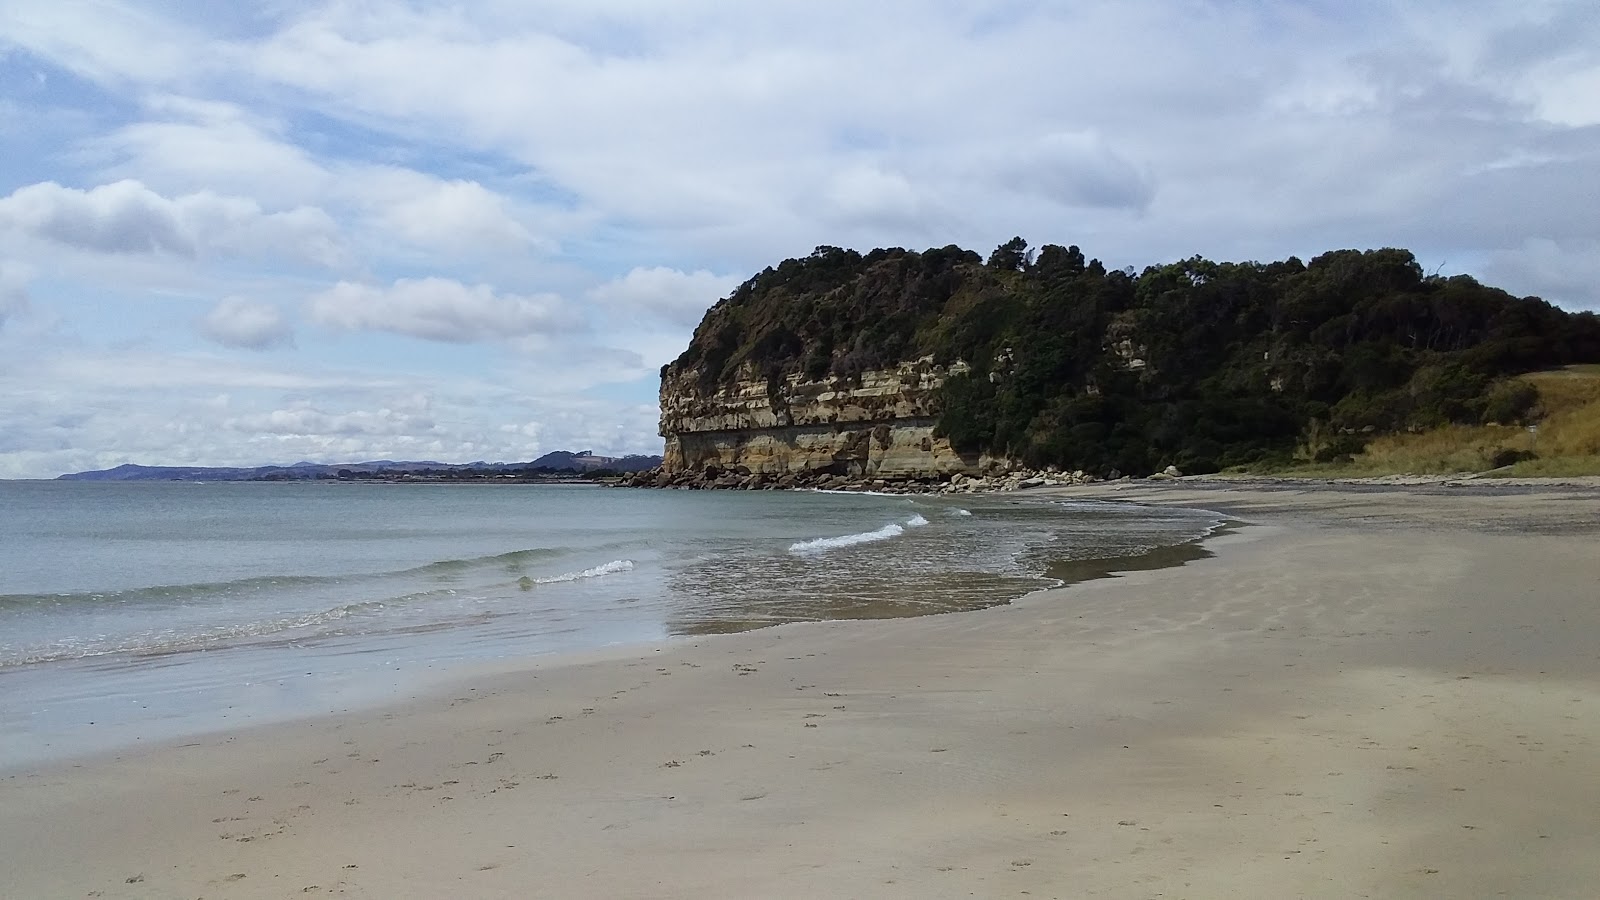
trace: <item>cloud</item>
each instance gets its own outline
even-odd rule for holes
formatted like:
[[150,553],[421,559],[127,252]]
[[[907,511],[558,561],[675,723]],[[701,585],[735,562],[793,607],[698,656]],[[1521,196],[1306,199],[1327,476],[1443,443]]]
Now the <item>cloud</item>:
[[195,48],[203,44],[201,36],[158,14],[151,13],[131,4],[16,0],[0,8],[0,42],[20,46],[47,57],[83,77],[110,82],[167,82],[181,77],[195,68]]
[[33,274],[29,268],[17,263],[0,260],[0,330],[4,327],[9,318],[26,314],[30,308],[28,284]]
[[519,357],[513,369],[492,368],[481,377],[431,371],[406,371],[388,374],[327,367],[300,353],[292,362],[267,356],[249,360],[213,355],[47,348],[32,343],[0,360],[0,478],[52,477],[62,472],[111,467],[125,462],[184,465],[253,465],[311,460],[337,462],[375,459],[528,460],[551,450],[592,448],[600,453],[659,452],[652,404],[590,398],[570,388],[530,391],[540,374]]
[[336,178],[308,149],[292,142],[283,123],[237,104],[199,100],[172,94],[157,94],[142,101],[142,118],[84,141],[79,152],[86,160],[100,164],[99,173],[109,179],[136,179],[168,193],[210,191],[245,196],[271,195],[281,203],[304,204],[318,202],[339,185]]
[[647,316],[682,325],[693,325],[699,322],[708,308],[733,291],[744,280],[737,276],[719,276],[705,270],[686,272],[668,267],[636,267],[622,277],[592,288],[589,293],[590,298],[610,310],[628,316]]
[[1600,311],[1600,240],[1560,241],[1542,237],[1525,239],[1519,246],[1496,252],[1485,267],[1490,281],[1514,293],[1535,295],[1570,308]]
[[1026,144],[1007,158],[1002,157],[995,165],[1002,185],[1025,195],[1035,195],[1063,206],[1114,209],[1144,209],[1151,202],[1155,189],[1149,175],[1113,149],[1097,133],[1080,132],[1050,134]]
[[123,181],[85,191],[63,187],[51,181],[20,188],[0,201],[0,227],[81,249],[107,253],[172,253],[189,257],[196,252],[193,237],[181,222],[174,204],[133,181]]
[[74,249],[105,254],[166,254],[190,258],[209,253],[246,257],[275,255],[326,266],[335,264],[342,253],[335,224],[324,212],[307,206],[268,214],[253,200],[204,192],[169,199],[130,179],[83,190],[45,182],[22,187],[0,200],[0,230]]
[[831,174],[819,195],[820,203],[819,213],[828,220],[847,226],[918,228],[929,216],[931,203],[921,190],[904,174],[872,164],[857,164],[845,167]]
[[309,312],[314,320],[331,327],[348,330],[381,331],[448,343],[464,343],[569,332],[582,328],[582,317],[557,295],[524,296],[498,293],[487,285],[468,286],[454,280],[432,277],[420,279],[398,279],[388,288],[344,282],[309,299]]
[[241,297],[225,297],[199,321],[198,328],[206,338],[224,346],[242,349],[263,350],[293,345],[293,328],[279,308],[271,304],[254,302]]
[[470,180],[444,180],[411,170],[383,167],[352,173],[355,184],[351,185],[354,203],[367,209],[382,228],[416,246],[449,251],[503,252],[523,250],[541,242],[508,212],[505,198]]
[[406,436],[414,438],[442,432],[431,417],[384,408],[372,411],[356,411],[340,413],[329,413],[308,403],[301,403],[293,407],[246,415],[225,420],[223,425],[230,430],[260,435],[342,437],[365,436]]
[[142,103],[146,118],[85,142],[82,153],[106,178],[137,179],[171,193],[227,191],[242,197],[271,196],[278,204],[314,205],[345,222],[345,230],[362,239],[361,252],[371,256],[396,256],[396,244],[442,255],[479,257],[527,250],[554,251],[554,242],[529,230],[528,219],[550,227],[552,211],[537,204],[519,203],[473,179],[449,178],[386,162],[370,162],[314,152],[294,142],[294,129],[279,120],[234,104],[161,94]]

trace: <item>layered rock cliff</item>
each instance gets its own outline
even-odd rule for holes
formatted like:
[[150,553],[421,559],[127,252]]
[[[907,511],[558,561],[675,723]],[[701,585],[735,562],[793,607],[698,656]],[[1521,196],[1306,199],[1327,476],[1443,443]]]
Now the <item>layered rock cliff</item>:
[[665,372],[661,387],[661,433],[666,440],[662,470],[670,474],[705,471],[728,471],[769,476],[827,474],[859,479],[940,477],[977,468],[978,456],[957,454],[947,439],[935,434],[938,391],[948,376],[966,371],[962,362],[940,367],[928,357],[852,377],[834,376],[812,380],[799,373],[768,380],[748,366],[733,379],[706,391],[704,372],[692,366]]

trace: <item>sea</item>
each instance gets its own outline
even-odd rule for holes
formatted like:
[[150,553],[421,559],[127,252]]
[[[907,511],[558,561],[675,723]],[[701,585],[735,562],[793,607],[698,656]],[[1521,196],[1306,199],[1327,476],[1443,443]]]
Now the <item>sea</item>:
[[1025,493],[945,497],[816,492],[703,492],[620,489],[594,485],[0,481],[0,771],[244,726],[385,704],[466,666],[821,620],[871,619],[946,613],[999,605],[1060,582],[1074,561],[1139,558],[1202,538],[1223,524],[1219,514],[1094,501],[1029,499]]

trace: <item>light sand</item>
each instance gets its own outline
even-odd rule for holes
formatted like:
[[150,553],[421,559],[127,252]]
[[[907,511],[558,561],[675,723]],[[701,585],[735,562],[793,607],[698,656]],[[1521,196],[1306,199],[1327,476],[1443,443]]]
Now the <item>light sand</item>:
[[619,897],[1595,897],[1600,886],[1600,500],[1593,492],[1476,496],[1457,491],[1291,491],[1181,485],[1069,492],[1225,509],[1256,524],[1214,542],[1215,558],[1039,594],[1006,608],[920,619],[794,626],[472,675],[446,693],[388,710],[265,728],[0,780],[0,896],[9,897]]

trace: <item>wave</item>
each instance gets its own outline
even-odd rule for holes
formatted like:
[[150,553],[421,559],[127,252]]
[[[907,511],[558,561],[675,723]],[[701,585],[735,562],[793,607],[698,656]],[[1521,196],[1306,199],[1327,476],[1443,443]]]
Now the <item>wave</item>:
[[261,639],[286,636],[290,633],[323,634],[322,628],[350,618],[381,611],[390,606],[425,598],[428,593],[379,601],[366,601],[314,612],[256,621],[213,625],[186,632],[144,632],[114,637],[63,640],[42,646],[27,647],[0,655],[0,667],[83,659],[119,654],[142,656],[159,656]]
[[827,489],[821,488],[800,488],[796,492],[835,495],[869,497],[890,497],[902,499],[906,499],[906,494],[884,491]]
[[546,548],[532,548],[485,556],[440,560],[392,574],[409,575],[432,573],[449,573],[492,565],[499,565],[512,572],[520,572],[527,563],[560,555],[568,551]]
[[[96,657],[116,654],[161,655],[271,638],[281,639],[302,634],[311,637],[326,635],[326,628],[348,619],[377,616],[388,610],[456,594],[454,590],[440,589],[348,604],[318,611],[254,621],[220,624],[183,631],[146,632],[96,639],[59,641],[48,645],[0,651],[0,667]],[[525,585],[565,583],[630,571],[636,567],[632,560],[619,559],[586,569],[525,581]]]
[[956,517],[969,517],[972,515],[971,511],[963,508],[954,508],[949,511],[949,515]]
[[833,537],[826,537],[793,543],[789,548],[789,553],[797,555],[812,555],[850,546],[891,539],[900,536],[908,527],[912,528],[925,526],[929,524],[928,520],[918,513],[902,523],[892,523],[873,531]]
[[635,564],[632,560],[624,559],[619,559],[579,571],[566,573],[554,576],[527,579],[526,583],[531,585],[564,583],[630,571],[635,568]]
[[[546,548],[533,548],[483,556],[440,560],[400,570],[336,575],[264,575],[231,580],[162,585],[114,590],[0,595],[0,609],[106,603],[167,605],[218,596],[241,597],[287,589],[326,586],[351,586],[391,578],[431,576],[438,580],[484,568],[499,568],[512,574],[521,574],[529,564],[563,555],[571,551]],[[557,580],[570,580],[561,575]]]

